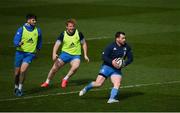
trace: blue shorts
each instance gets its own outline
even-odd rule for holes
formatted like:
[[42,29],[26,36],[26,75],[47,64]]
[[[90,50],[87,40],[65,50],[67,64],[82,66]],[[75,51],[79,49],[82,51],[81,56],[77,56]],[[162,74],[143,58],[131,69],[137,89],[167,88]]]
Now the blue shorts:
[[99,70],[99,75],[101,75],[106,78],[111,77],[109,76],[115,75],[122,76],[122,74],[121,70],[115,69],[107,65],[102,65],[100,71]]
[[15,67],[20,67],[23,62],[30,64],[35,57],[35,54],[31,53],[23,52],[19,51],[16,51],[15,56]]
[[80,55],[71,55],[65,52],[61,52],[61,55],[60,53],[59,58],[65,63],[71,62],[71,61],[75,59],[79,59],[80,61]]

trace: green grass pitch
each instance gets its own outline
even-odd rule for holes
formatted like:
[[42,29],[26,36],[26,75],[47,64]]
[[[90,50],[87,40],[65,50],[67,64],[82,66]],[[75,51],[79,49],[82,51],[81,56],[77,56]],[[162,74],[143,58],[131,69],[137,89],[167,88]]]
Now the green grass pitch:
[[[74,111],[81,112],[85,111],[98,112],[132,111],[141,112],[151,111],[162,112],[167,111],[176,112],[180,111],[180,81],[180,7],[180,0],[27,0],[1,0],[0,7],[0,111]],[[82,57],[82,62],[80,68],[74,76],[70,79],[68,87],[65,89],[60,88],[60,81],[67,72],[69,68],[68,64],[58,72],[51,84],[50,88],[44,89],[40,88],[40,84],[46,79],[48,71],[49,71],[53,63],[51,57],[53,45],[59,35],[65,28],[65,20],[72,17],[77,19],[78,24],[77,28],[84,34],[88,43],[90,63],[86,63]],[[101,53],[106,45],[113,41],[114,34],[118,31],[124,31],[127,35],[127,40],[133,49],[134,57],[134,62],[123,70],[123,79],[119,97],[120,101],[119,103],[111,104],[106,104],[112,84],[109,80],[98,90],[91,91],[86,95],[82,97],[78,97],[78,91],[82,89],[83,87],[96,78],[101,64]],[[18,98],[13,95],[13,66],[15,49],[12,42],[16,31],[18,27],[22,26],[25,21],[25,15],[28,13],[35,13],[38,17],[38,26],[41,28],[43,36],[43,44],[42,49],[38,55],[38,58],[33,61],[28,71],[24,87],[25,96]]]

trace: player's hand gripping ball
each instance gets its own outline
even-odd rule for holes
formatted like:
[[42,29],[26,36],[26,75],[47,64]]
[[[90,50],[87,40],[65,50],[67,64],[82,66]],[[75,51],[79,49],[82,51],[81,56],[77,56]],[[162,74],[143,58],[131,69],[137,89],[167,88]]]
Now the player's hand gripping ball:
[[118,58],[115,60],[119,67],[120,68],[121,68],[124,62],[123,58]]

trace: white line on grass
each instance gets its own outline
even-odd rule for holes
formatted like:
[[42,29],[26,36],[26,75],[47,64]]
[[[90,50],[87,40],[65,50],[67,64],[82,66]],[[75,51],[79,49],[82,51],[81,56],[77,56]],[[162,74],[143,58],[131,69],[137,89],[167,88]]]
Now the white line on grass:
[[[31,96],[27,96],[16,98],[2,99],[1,98],[0,102],[6,101],[21,100],[29,99],[42,97],[53,96],[61,95],[74,94],[78,93],[80,91],[74,91],[70,92],[66,92],[62,93],[63,92],[59,93],[49,94],[41,95]],[[169,81],[171,82],[155,83],[143,84],[139,84],[131,85],[123,86],[120,88],[131,88],[138,87],[149,86],[158,85],[169,84],[180,83],[180,81]],[[103,89],[94,89],[90,91],[97,91],[108,90],[112,88],[105,88]]]

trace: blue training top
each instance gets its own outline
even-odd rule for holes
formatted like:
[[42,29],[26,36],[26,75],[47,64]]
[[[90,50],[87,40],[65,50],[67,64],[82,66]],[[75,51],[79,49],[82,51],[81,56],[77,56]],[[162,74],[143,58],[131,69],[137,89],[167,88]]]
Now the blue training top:
[[[19,46],[19,44],[21,41],[23,31],[23,27],[20,27],[17,31],[15,37],[14,35],[14,39],[13,43],[14,41],[14,46],[17,47]],[[36,28],[38,29],[38,38],[37,47],[36,47],[39,51],[41,49],[42,45],[42,34],[40,28]],[[28,25],[30,24],[25,23],[23,26],[29,31],[33,31],[34,30],[34,26]]]
[[[126,66],[132,62],[133,61],[133,57],[130,46],[126,43],[125,44],[120,46],[116,44],[118,43],[114,42],[112,43],[106,47],[102,55],[103,63],[104,64],[112,67],[115,68],[112,64],[112,60],[116,58],[123,57],[124,55],[124,59],[126,58],[128,59],[124,62],[124,66]],[[123,54],[126,53],[125,55]]]

